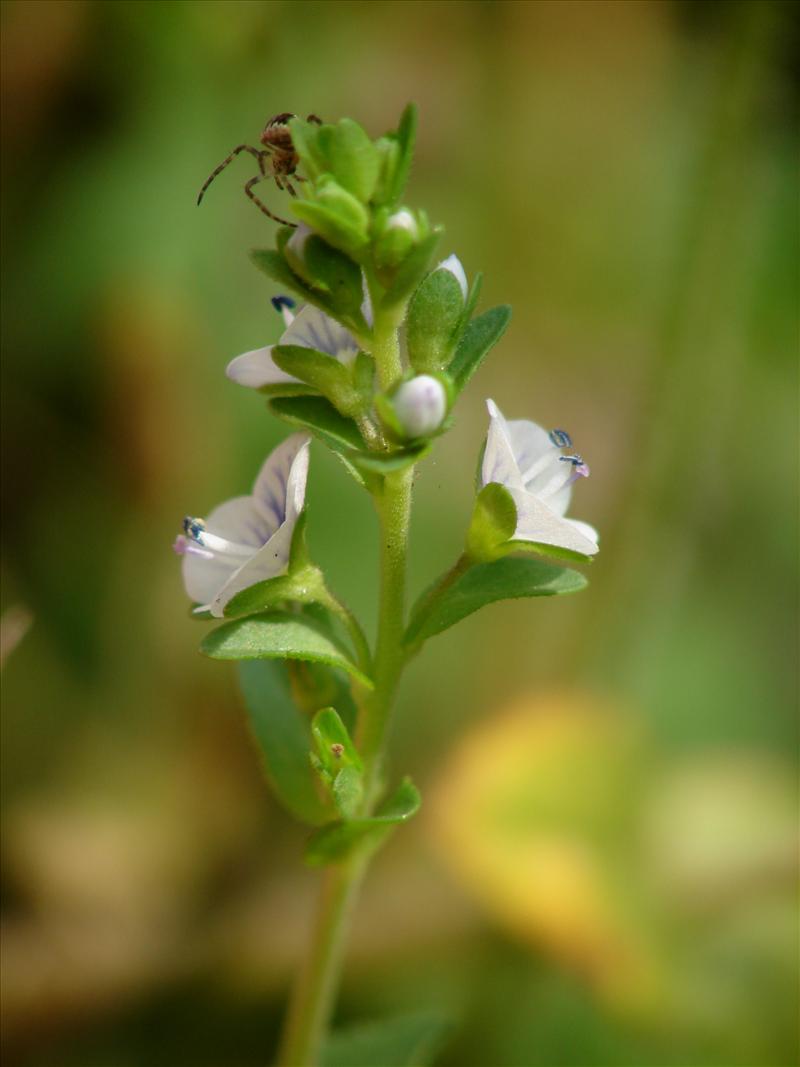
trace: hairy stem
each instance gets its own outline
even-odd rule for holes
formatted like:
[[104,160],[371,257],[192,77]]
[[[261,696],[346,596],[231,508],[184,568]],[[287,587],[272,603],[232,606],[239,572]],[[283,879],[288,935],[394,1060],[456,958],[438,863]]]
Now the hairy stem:
[[[387,726],[404,660],[402,641],[405,624],[405,584],[413,473],[413,467],[387,474],[374,497],[380,525],[381,561],[379,624],[373,663],[374,689],[361,706],[357,728],[357,740],[365,767],[364,814],[372,812],[380,791]],[[281,1067],[316,1067],[332,1013],[349,920],[369,859],[367,853],[355,851],[347,860],[326,869],[318,910],[311,935],[310,950],[294,991],[278,1061]],[[382,388],[387,388],[402,375],[396,319],[376,316],[373,351]],[[357,633],[351,629],[355,641],[359,643]]]

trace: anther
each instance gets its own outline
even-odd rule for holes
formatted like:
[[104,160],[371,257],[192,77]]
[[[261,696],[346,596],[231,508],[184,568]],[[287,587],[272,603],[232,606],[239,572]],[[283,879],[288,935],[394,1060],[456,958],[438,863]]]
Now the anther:
[[559,448],[572,446],[572,441],[570,436],[564,429],[553,429],[548,435],[552,443]]
[[291,297],[284,295],[279,295],[271,298],[271,302],[276,311],[281,313],[284,308],[291,309],[296,306],[296,302]]
[[184,532],[188,537],[197,542],[201,542],[202,535],[206,528],[205,523],[202,519],[186,516],[183,521],[183,528]]
[[330,745],[331,752],[336,759],[340,759],[344,753],[344,746],[340,743],[334,743]]
[[585,464],[581,456],[577,454],[571,454],[558,457],[560,462],[568,462],[577,467]]

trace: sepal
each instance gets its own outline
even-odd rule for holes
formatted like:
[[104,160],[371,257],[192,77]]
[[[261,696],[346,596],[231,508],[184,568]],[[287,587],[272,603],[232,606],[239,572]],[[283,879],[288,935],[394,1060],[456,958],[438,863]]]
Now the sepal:
[[419,374],[443,371],[450,361],[464,314],[466,299],[461,280],[456,272],[443,264],[441,264],[419,284],[410,302],[406,323],[406,337],[410,363]]
[[348,731],[335,709],[329,706],[317,712],[312,722],[311,729],[315,750],[311,755],[312,765],[322,781],[340,815],[345,819],[351,819],[356,815],[363,801],[363,764]]
[[293,201],[292,210],[296,216],[324,239],[330,245],[343,252],[357,256],[368,242],[369,214],[361,201],[328,174],[322,176],[316,184],[311,199]]
[[337,318],[343,315],[356,319],[360,318],[363,299],[363,284],[361,270],[347,255],[326,243],[322,238],[312,232],[305,224],[301,224],[284,244],[283,251],[290,268],[304,281],[313,288],[325,294],[330,299],[331,305],[337,312]]
[[313,867],[344,861],[354,850],[372,852],[381,844],[396,826],[412,817],[419,809],[421,802],[420,793],[407,777],[391,797],[380,805],[374,815],[345,819],[326,825],[314,833],[310,839],[306,851],[306,862]]
[[508,544],[515,532],[517,521],[517,510],[513,498],[507,489],[498,483],[494,482],[485,486],[477,495],[470,525],[468,530],[466,548],[468,558],[474,562],[485,562],[498,559],[508,551]]

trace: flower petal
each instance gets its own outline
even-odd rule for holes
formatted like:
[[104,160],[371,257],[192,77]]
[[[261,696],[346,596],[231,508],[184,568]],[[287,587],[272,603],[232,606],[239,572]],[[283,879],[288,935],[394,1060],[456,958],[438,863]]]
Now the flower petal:
[[235,571],[237,567],[237,561],[214,557],[209,559],[187,552],[182,558],[182,574],[185,590],[190,599],[201,605],[209,604]]
[[260,388],[267,385],[289,382],[298,382],[296,378],[280,369],[273,361],[271,356],[272,346],[250,351],[236,357],[226,366],[226,376],[231,380],[241,385],[253,388]]
[[282,516],[276,521],[264,515],[263,511],[255,502],[251,495],[236,497],[222,503],[212,510],[205,519],[205,526],[210,533],[248,547],[255,552],[268,540],[282,520]]
[[490,424],[482,464],[481,482],[483,487],[492,482],[497,482],[509,488],[523,489],[523,483],[515,460],[508,433],[506,421],[492,399],[487,399],[487,405],[490,415]]
[[238,593],[256,583],[280,576],[286,573],[289,563],[292,540],[296,519],[283,523],[265,545],[234,572],[210,600],[209,608],[213,617],[223,618],[225,605]]
[[358,350],[358,345],[348,330],[318,309],[310,305],[305,305],[299,312],[292,323],[279,340],[282,345],[296,345],[315,349],[335,357],[348,359],[354,357]]
[[269,525],[269,537],[285,521],[294,521],[303,509],[304,505],[309,459],[309,434],[297,433],[289,436],[267,457],[254,483],[252,498]]
[[523,490],[509,490],[517,508],[517,525],[514,536],[514,540],[545,544],[590,556],[598,552],[598,546],[595,540],[587,535],[586,524],[576,522],[560,516],[536,496]]

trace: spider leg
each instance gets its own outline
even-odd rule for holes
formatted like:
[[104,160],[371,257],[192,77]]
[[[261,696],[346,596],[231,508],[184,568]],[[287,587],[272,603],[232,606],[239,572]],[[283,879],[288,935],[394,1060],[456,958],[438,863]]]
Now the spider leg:
[[245,151],[251,154],[258,162],[262,175],[266,175],[264,157],[265,153],[247,144],[241,144],[232,150],[232,151],[221,164],[217,166],[204,183],[199,193],[196,204],[200,204],[207,189],[213,181],[241,152]]
[[314,114],[309,114],[306,121],[319,125],[323,125],[323,120]]
[[286,179],[284,179],[284,187],[287,192],[293,197],[297,197],[297,193],[291,183]]
[[254,193],[252,187],[264,179],[264,175],[257,175],[251,179],[245,184],[244,189],[246,194],[266,216],[280,224],[295,228],[296,224],[282,218],[272,213]]

